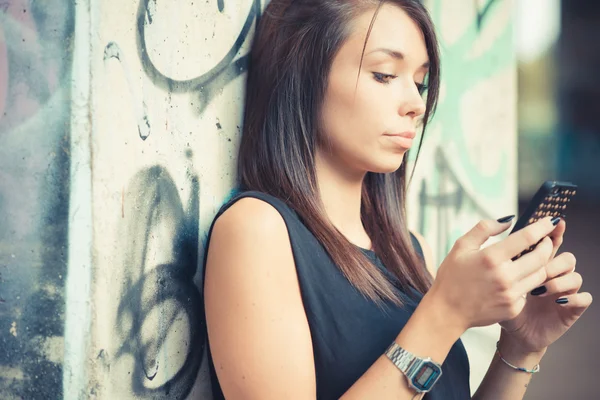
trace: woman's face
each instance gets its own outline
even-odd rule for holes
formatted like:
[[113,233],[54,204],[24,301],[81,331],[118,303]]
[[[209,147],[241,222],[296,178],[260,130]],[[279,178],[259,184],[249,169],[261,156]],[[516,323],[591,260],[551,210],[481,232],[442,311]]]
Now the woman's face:
[[363,174],[368,171],[383,173],[392,172],[398,169],[405,153],[412,145],[418,121],[425,111],[425,104],[422,94],[422,85],[427,72],[428,55],[422,32],[411,18],[397,5],[384,4],[379,11],[366,46],[357,86],[357,78],[364,42],[374,11],[367,12],[356,18],[352,24],[352,33],[334,58],[330,73],[321,117],[324,125],[323,139],[317,153],[319,157],[351,174]]

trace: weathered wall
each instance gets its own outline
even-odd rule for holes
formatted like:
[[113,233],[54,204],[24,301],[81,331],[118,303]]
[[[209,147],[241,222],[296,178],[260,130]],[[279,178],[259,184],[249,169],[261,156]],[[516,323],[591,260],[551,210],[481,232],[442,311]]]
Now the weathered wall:
[[70,149],[71,89],[70,81],[73,51],[74,9],[72,1],[58,1],[0,0],[0,399],[53,399],[62,397],[63,345],[65,305],[65,284],[70,239],[68,234]]
[[206,2],[182,1],[163,2],[151,0],[132,2],[111,0],[98,3],[97,38],[92,57],[94,111],[93,116],[94,198],[96,266],[93,354],[96,358],[94,378],[104,398],[208,398],[208,386],[203,379],[205,344],[200,286],[192,280],[200,274],[198,261],[204,250],[202,245],[213,216],[234,187],[235,154],[240,136],[245,62],[256,17],[260,15],[260,2],[250,0]]
[[[497,218],[517,212],[516,139],[516,63],[513,40],[512,1],[506,0],[453,1],[426,0],[436,25],[442,50],[442,88],[438,111],[426,135],[413,180],[409,190],[410,226],[425,236],[434,251],[437,262],[441,262],[456,240],[482,218]],[[499,332],[498,326],[469,330],[463,337],[471,362],[471,386],[475,389],[483,377],[494,352],[496,338]]]
[[[217,208],[228,198],[234,184],[234,160],[240,134],[245,64],[254,25],[264,5],[259,0],[215,1],[121,1],[35,2],[28,0],[0,0],[0,398],[119,398],[210,398],[206,372],[198,260],[203,256],[206,232]],[[440,260],[455,239],[481,217],[498,217],[516,211],[513,49],[511,41],[510,1],[494,1],[474,7],[472,0],[448,2],[433,0],[428,3],[439,29],[443,51],[444,87],[439,111],[427,137],[410,191],[411,226],[425,234]],[[495,330],[464,335],[473,364],[473,384],[478,384]]]

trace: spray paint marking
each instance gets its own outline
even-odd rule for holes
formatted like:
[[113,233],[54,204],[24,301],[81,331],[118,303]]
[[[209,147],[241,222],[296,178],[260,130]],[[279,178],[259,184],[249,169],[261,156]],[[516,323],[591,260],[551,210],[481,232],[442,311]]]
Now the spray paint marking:
[[138,90],[136,85],[133,84],[127,63],[121,50],[117,43],[113,42],[109,42],[105,48],[104,53],[104,59],[105,63],[109,60],[113,58],[119,61],[121,65],[133,103],[133,110],[136,117],[139,136],[142,140],[146,140],[150,135],[151,131],[151,127],[146,105],[143,94]]

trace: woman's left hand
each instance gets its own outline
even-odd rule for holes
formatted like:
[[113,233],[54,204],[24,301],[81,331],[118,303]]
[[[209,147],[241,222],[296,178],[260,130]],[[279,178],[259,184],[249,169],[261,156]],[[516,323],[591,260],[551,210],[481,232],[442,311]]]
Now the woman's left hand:
[[[563,219],[557,226],[550,236],[554,246],[550,260],[546,267],[547,279],[543,286],[546,290],[540,289],[536,292],[544,292],[537,295],[527,294],[526,303],[521,313],[514,319],[500,323],[503,329],[503,339],[514,343],[524,352],[533,353],[542,352],[571,328],[592,302],[592,297],[590,293],[578,293],[583,281],[582,276],[575,271],[576,260],[573,254],[566,252],[554,257],[562,243],[566,225]],[[556,302],[557,298],[567,302],[561,304]]]

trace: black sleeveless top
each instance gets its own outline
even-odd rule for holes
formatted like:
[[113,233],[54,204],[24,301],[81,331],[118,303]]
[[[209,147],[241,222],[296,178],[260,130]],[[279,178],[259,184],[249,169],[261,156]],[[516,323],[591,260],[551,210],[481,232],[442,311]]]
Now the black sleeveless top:
[[[243,192],[236,195],[224,205],[216,215],[215,220],[236,201],[244,197],[253,197],[265,201],[278,210],[287,225],[303,302],[310,329],[313,347],[316,378],[317,400],[336,400],[350,388],[385,351],[405,325],[422,297],[415,289],[410,296],[399,291],[405,303],[403,308],[386,302],[383,307],[369,300],[357,291],[343,275],[322,246],[293,210],[281,200],[260,192]],[[428,400],[459,400],[470,399],[469,374],[469,363],[463,343],[459,339],[451,349],[442,366],[442,375],[431,391],[424,398]],[[208,348],[209,363],[214,400],[224,399]],[[367,257],[393,281],[397,280],[390,274],[373,251],[361,249]],[[422,257],[422,250],[416,238],[411,235],[416,250]],[[209,241],[212,230],[212,225],[209,232]],[[398,379],[404,379],[399,372]]]

